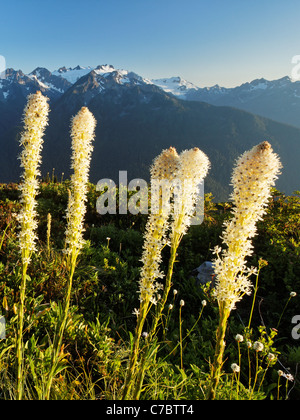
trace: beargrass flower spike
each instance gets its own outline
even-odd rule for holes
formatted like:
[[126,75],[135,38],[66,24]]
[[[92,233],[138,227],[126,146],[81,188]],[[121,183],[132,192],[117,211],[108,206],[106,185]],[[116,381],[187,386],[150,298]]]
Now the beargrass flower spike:
[[266,211],[268,200],[271,196],[271,187],[274,185],[279,173],[281,166],[279,158],[273,151],[270,144],[265,141],[246,152],[238,159],[232,175],[233,192],[231,199],[234,205],[233,214],[232,219],[224,224],[225,229],[222,238],[227,249],[223,250],[221,256],[219,250],[216,250],[216,257],[214,261],[214,268],[216,276],[216,284],[215,295],[220,305],[221,302],[229,311],[235,308],[235,304],[240,300],[244,294],[251,294],[252,285],[249,279],[251,274],[255,274],[256,270],[252,268],[250,269],[246,267],[246,257],[252,255],[253,249],[250,239],[254,237],[256,233],[256,222],[262,218]]
[[171,147],[162,151],[154,160],[150,170],[151,178],[151,212],[149,215],[145,230],[143,250],[141,262],[142,266],[140,274],[139,287],[138,293],[139,293],[140,306],[138,312],[133,347],[131,351],[130,361],[125,383],[123,395],[123,399],[128,399],[132,386],[135,373],[139,350],[139,344],[145,320],[151,304],[156,305],[158,300],[157,292],[162,288],[162,284],[156,280],[161,278],[165,275],[160,269],[161,259],[161,252],[168,242],[166,235],[169,226],[168,221],[171,209],[171,185],[177,170],[179,157],[175,148]]
[[[171,214],[170,231],[170,255],[163,296],[158,307],[155,320],[152,329],[152,334],[154,334],[166,303],[172,284],[171,280],[178,247],[183,236],[187,231],[192,222],[196,204],[199,197],[199,186],[204,179],[209,169],[210,165],[208,157],[199,149],[195,147],[189,150],[185,150],[180,154],[177,165],[177,170],[174,176],[173,181],[174,203]],[[174,295],[175,297],[175,290],[173,290]]]
[[[170,245],[170,255],[167,274],[165,280],[162,297],[157,303],[155,315],[149,335],[149,341],[150,343],[155,334],[163,313],[172,284],[171,280],[176,256],[176,252],[183,235],[186,233],[191,223],[195,208],[196,201],[199,194],[198,187],[205,177],[209,167],[209,161],[206,155],[196,147],[182,152],[179,157],[176,152],[176,161],[170,165],[159,165],[159,169],[158,173],[152,172],[152,176],[161,181],[167,180],[168,182],[163,183],[165,196],[160,204],[163,209],[164,214],[171,214],[171,223],[166,222],[166,228],[170,226],[170,236],[169,241],[164,243]],[[145,366],[145,364],[142,360],[137,382],[134,393],[134,397],[138,398],[141,390]],[[170,209],[170,203],[167,193],[173,193],[173,202]],[[174,153],[175,149],[172,148],[168,151]],[[181,300],[181,307],[185,301]],[[156,239],[154,235],[152,241]]]
[[148,218],[145,232],[142,259],[143,264],[140,277],[140,288],[139,292],[141,301],[151,302],[156,304],[156,299],[155,294],[162,286],[154,280],[164,277],[160,270],[161,256],[161,251],[168,241],[166,235],[167,230],[169,226],[168,220],[171,209],[170,204],[171,192],[170,188],[178,167],[179,158],[175,148],[171,147],[162,151],[160,155],[156,157],[150,170],[151,176],[151,212]]
[[38,189],[38,182],[37,177],[40,175],[39,166],[41,162],[41,154],[43,141],[42,139],[48,120],[49,107],[46,98],[39,91],[35,94],[29,95],[27,104],[24,110],[24,130],[21,136],[20,142],[20,146],[23,147],[20,157],[21,165],[23,169],[22,180],[20,186],[22,207],[18,217],[20,231],[18,236],[21,255],[22,267],[22,275],[20,289],[20,302],[18,310],[17,358],[18,364],[17,398],[22,400],[23,388],[23,353],[24,349],[23,340],[24,305],[26,292],[27,267],[30,262],[32,254],[37,249],[35,248],[37,223],[36,218],[36,196]]
[[86,107],[82,107],[75,117],[73,117],[71,130],[72,148],[71,167],[74,171],[71,177],[71,188],[69,192],[69,197],[67,211],[67,223],[65,245],[65,252],[67,256],[68,282],[66,288],[63,311],[59,323],[58,332],[55,337],[54,341],[51,364],[51,370],[48,376],[45,399],[49,399],[53,379],[55,375],[55,371],[59,358],[63,336],[67,320],[71,295],[73,277],[76,265],[77,258],[83,245],[84,218],[86,209],[85,203],[87,198],[89,171],[91,156],[93,149],[92,143],[94,138],[94,133],[96,125],[96,121],[93,115]]
[[211,377],[212,382],[208,394],[209,398],[214,399],[221,372],[225,345],[224,341],[228,318],[232,309],[234,309],[237,302],[241,300],[244,294],[251,294],[252,285],[250,279],[251,274],[256,274],[256,269],[246,267],[246,257],[251,256],[254,251],[250,240],[256,235],[256,222],[262,219],[271,196],[271,188],[275,183],[281,168],[279,157],[273,151],[269,143],[265,141],[239,157],[234,168],[232,177],[233,191],[231,198],[234,206],[232,219],[224,224],[224,232],[222,238],[227,249],[221,250],[219,246],[215,248],[216,257],[214,261],[215,281],[215,294],[219,307],[219,325],[217,331],[217,336],[214,361],[212,366]]
[[[178,247],[183,236],[187,231],[191,223],[195,211],[195,207],[199,194],[199,186],[207,174],[210,164],[208,157],[199,149],[195,148],[181,152],[177,164],[177,169],[173,177],[174,204],[171,213],[172,219],[170,223],[170,240],[169,244],[171,249],[163,296],[158,307],[155,320],[152,329],[152,334],[154,334],[166,303],[172,284],[171,280]],[[173,292],[175,297],[175,289]]]
[[71,192],[69,198],[67,213],[66,245],[65,251],[68,256],[68,261],[70,265],[76,259],[84,243],[83,236],[84,229],[83,225],[86,208],[85,204],[87,195],[90,162],[93,149],[94,129],[95,131],[96,121],[92,113],[86,107],[82,107],[75,117],[73,117],[71,130],[72,146],[71,168],[74,172],[71,177]]
[[40,175],[39,166],[41,162],[41,154],[43,142],[42,138],[48,121],[49,106],[47,102],[48,98],[44,97],[40,91],[35,94],[29,95],[27,104],[24,111],[24,130],[21,136],[20,143],[23,149],[19,158],[21,162],[20,166],[23,168],[22,179],[20,186],[21,194],[21,200],[22,208],[18,216],[19,224],[20,222],[19,245],[23,263],[30,263],[31,253],[36,250],[35,244],[36,240],[36,236],[35,232],[37,227],[36,216],[36,202],[35,197],[38,190],[38,182],[37,177]]
[[180,162],[178,171],[176,176],[177,184],[177,188],[175,188],[175,194],[174,201],[175,203],[172,227],[171,240],[177,242],[177,238],[181,238],[187,231],[191,223],[195,208],[196,203],[199,196],[199,187],[206,176],[210,167],[210,162],[208,158],[200,149],[195,147],[195,148],[183,151],[180,155]]

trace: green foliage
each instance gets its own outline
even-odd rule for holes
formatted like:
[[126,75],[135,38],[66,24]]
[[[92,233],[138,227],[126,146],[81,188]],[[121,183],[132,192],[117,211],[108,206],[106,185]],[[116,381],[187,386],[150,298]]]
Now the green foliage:
[[[139,305],[137,292],[146,216],[114,215],[101,216],[94,210],[98,194],[94,185],[90,184],[85,225],[85,245],[80,255],[75,273],[70,308],[63,345],[51,393],[51,399],[121,399],[130,349],[130,337],[136,325],[136,317],[131,312]],[[287,391],[285,378],[278,379],[278,370],[295,375],[299,361],[299,343],[291,338],[291,320],[299,308],[300,284],[299,191],[290,197],[275,191],[266,215],[258,225],[258,235],[253,241],[255,253],[248,265],[257,265],[261,257],[269,263],[260,272],[251,328],[247,329],[253,295],[244,299],[230,317],[227,330],[223,371],[216,399],[270,399],[299,398],[300,392],[298,378],[293,384],[289,382]],[[209,284],[201,287],[191,273],[201,264],[212,259],[211,249],[220,242],[223,221],[230,218],[231,203],[213,203],[211,195],[207,195],[205,202],[205,218],[201,225],[192,227],[183,239],[175,262],[172,289],[178,290],[177,294],[170,293],[153,347],[149,349],[141,399],[177,400],[205,399],[211,362],[213,358],[218,309]],[[67,274],[62,252],[65,224],[65,212],[68,195],[68,180],[61,183],[43,183],[38,198],[39,226],[39,249],[28,268],[28,286],[24,320],[25,366],[24,397],[28,399],[42,399],[45,392],[45,376],[49,370],[50,356],[67,280]],[[20,276],[20,258],[17,243],[18,229],[15,214],[19,209],[17,185],[0,186],[0,314],[6,318],[6,339],[0,340],[0,399],[14,399],[16,395],[16,356],[15,352]],[[49,252],[46,245],[47,213],[52,215]],[[247,348],[247,341],[264,343],[264,350],[258,353],[252,348]],[[241,362],[240,378],[231,371],[231,363],[237,363]],[[235,339],[236,334],[243,334],[244,340],[239,346]],[[168,253],[166,248],[163,261],[165,272],[167,267]],[[185,302],[179,318],[179,303],[182,298]],[[267,359],[271,352],[277,359],[271,362]],[[183,366],[181,367],[180,345],[183,351]],[[144,329],[150,327],[151,312]],[[298,293],[296,297],[290,298],[291,291]],[[204,300],[208,303],[204,308],[200,303]]]

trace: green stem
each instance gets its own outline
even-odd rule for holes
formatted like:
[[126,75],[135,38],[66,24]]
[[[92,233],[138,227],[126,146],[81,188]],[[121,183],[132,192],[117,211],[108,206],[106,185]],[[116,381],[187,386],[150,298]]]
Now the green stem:
[[179,236],[171,246],[171,250],[169,262],[168,266],[168,270],[165,283],[163,297],[159,300],[158,304],[158,308],[150,333],[149,338],[149,342],[151,341],[156,332],[158,324],[162,316],[162,313],[166,303],[172,284],[172,279],[174,264],[176,259],[176,255],[180,240]]
[[258,285],[259,271],[258,272],[256,276],[256,282],[254,292],[253,298],[252,305],[249,318],[248,329],[250,332],[250,328],[252,320],[252,319],[255,303],[257,293],[258,289]]
[[11,220],[7,225],[4,231],[3,232],[2,238],[0,242],[0,251],[1,251],[3,244],[6,234],[7,231],[9,227],[12,222]]
[[248,384],[249,390],[250,392],[251,384],[251,366],[250,351],[249,347],[247,348],[248,356],[248,369],[249,375],[248,373],[249,379]]
[[124,400],[128,399],[129,394],[131,390],[133,383],[132,379],[134,378],[135,371],[138,358],[139,349],[140,345],[140,340],[145,320],[148,312],[149,302],[141,302],[140,308],[140,312],[138,316],[137,325],[135,331],[135,336],[132,351],[131,349],[131,354],[129,367],[125,382],[124,390],[122,398]]
[[224,307],[224,303],[220,303],[219,310],[219,324],[217,329],[216,338],[216,343],[214,360],[211,371],[211,381],[207,396],[208,399],[214,400],[216,395],[216,390],[220,379],[223,362],[223,358],[225,347],[225,340],[224,342],[226,331],[227,326],[227,322],[230,312],[230,311]]
[[239,392],[240,377],[241,367],[241,357],[240,344],[238,341],[238,360],[239,360],[238,364],[240,368],[240,369],[237,376],[237,398],[238,400]]
[[23,358],[24,352],[23,333],[24,319],[24,308],[26,292],[26,283],[27,271],[28,263],[23,263],[22,268],[22,275],[20,289],[20,301],[18,311],[18,323],[17,346],[17,362],[18,366],[17,373],[17,399],[22,400],[23,393],[24,371],[24,362]]
[[67,292],[66,292],[64,308],[63,313],[63,317],[60,323],[58,334],[55,335],[51,360],[51,366],[46,387],[45,398],[47,400],[49,400],[52,383],[55,375],[55,371],[59,360],[59,355],[60,355],[63,337],[67,321],[69,311],[71,295],[72,288],[73,276],[75,271],[77,255],[73,256],[69,273],[69,277],[67,287]]
[[286,304],[282,312],[277,325],[276,328],[278,330],[282,317],[291,299],[291,296],[290,296],[287,302],[286,303]]
[[[171,246],[170,256],[164,289],[163,297],[158,301],[157,307],[157,311],[154,319],[153,324],[148,336],[148,346],[150,345],[156,333],[159,322],[161,320],[162,314],[164,308],[172,285],[172,281],[173,269],[176,258],[176,253],[181,239],[177,234]],[[141,360],[141,365],[138,374],[136,383],[133,394],[135,400],[138,400],[140,395],[143,383],[144,375],[145,375],[146,357],[148,348],[147,347]]]
[[183,371],[183,354],[182,337],[182,326],[181,311],[182,307],[180,304],[179,313],[179,328],[180,344],[180,356],[181,368]]

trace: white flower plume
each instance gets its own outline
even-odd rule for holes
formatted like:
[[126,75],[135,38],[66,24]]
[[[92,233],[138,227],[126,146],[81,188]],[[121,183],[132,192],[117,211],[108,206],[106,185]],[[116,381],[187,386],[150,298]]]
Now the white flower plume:
[[239,157],[234,168],[232,179],[233,187],[233,193],[231,197],[234,205],[233,214],[233,218],[224,224],[225,229],[222,238],[227,249],[223,250],[221,256],[219,247],[215,247],[216,258],[214,261],[214,266],[216,277],[216,283],[215,294],[219,303],[223,302],[229,310],[235,308],[235,304],[240,300],[244,294],[251,294],[252,283],[249,279],[250,275],[256,271],[246,268],[246,257],[252,254],[252,245],[250,239],[256,235],[256,222],[261,219],[265,212],[271,193],[271,187],[274,185],[280,171],[281,165],[279,158],[273,151],[270,144],[265,141]]

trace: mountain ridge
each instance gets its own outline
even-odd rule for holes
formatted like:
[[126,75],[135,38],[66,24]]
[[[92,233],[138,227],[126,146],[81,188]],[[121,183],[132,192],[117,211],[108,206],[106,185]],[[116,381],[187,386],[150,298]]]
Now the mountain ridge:
[[[287,76],[271,81],[262,78],[253,80],[231,88],[222,87],[217,84],[210,87],[200,87],[184,79],[180,76],[150,80],[131,71],[114,68],[112,64],[103,64],[96,67],[85,67],[78,65],[73,68],[62,67],[52,72],[47,69],[38,67],[26,76],[21,70],[8,69],[7,80],[11,78],[14,72],[23,75],[18,79],[31,78],[33,84],[37,87],[52,100],[56,100],[81,78],[94,71],[104,77],[109,77],[113,74],[118,75],[125,80],[130,75],[134,75],[142,82],[156,85],[167,93],[174,95],[178,99],[204,102],[218,106],[229,106],[247,111],[286,124],[293,125],[300,128],[300,81],[293,81]],[[9,96],[9,89],[4,90],[0,79],[0,100],[6,100]],[[34,89],[29,89],[30,93]]]
[[[9,70],[7,79],[0,82],[6,97],[0,95],[0,145],[2,152],[0,156],[0,182],[16,181],[20,174],[17,158],[19,151],[18,141],[22,127],[22,113],[28,94],[40,89],[50,100],[49,125],[46,130],[43,154],[42,174],[51,173],[53,168],[59,177],[62,172],[67,177],[70,173],[70,120],[82,106],[88,106],[98,122],[96,130],[95,148],[91,165],[91,181],[95,183],[101,178],[111,178],[117,183],[119,170],[128,170],[128,179],[138,178],[149,179],[149,167],[153,159],[164,148],[175,146],[179,151],[192,147],[199,147],[208,155],[212,163],[212,168],[206,182],[206,192],[211,192],[219,200],[227,200],[230,192],[230,176],[235,159],[242,153],[261,141],[269,140],[275,150],[282,158],[284,166],[283,174],[278,181],[278,187],[288,194],[299,188],[298,162],[300,158],[300,130],[232,107],[212,105],[206,102],[183,100],[133,72],[115,69],[110,65],[101,65],[91,69],[79,67],[69,70],[61,67],[61,73],[66,73],[74,70],[77,80],[73,83],[42,68],[38,67],[27,76],[20,71]],[[183,83],[183,79],[177,77],[173,83]]]

